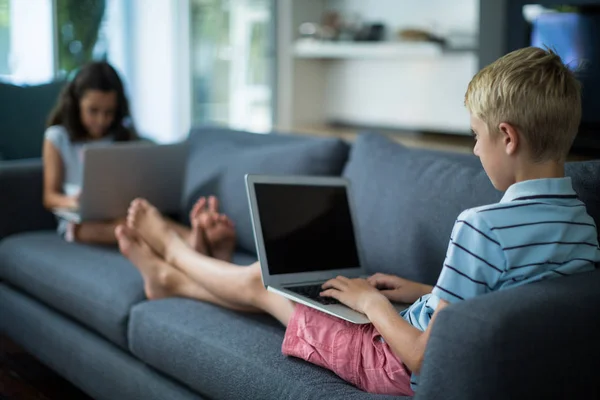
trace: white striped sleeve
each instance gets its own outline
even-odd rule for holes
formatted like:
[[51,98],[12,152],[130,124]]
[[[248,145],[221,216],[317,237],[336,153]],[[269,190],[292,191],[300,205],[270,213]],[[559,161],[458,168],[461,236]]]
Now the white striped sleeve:
[[481,216],[474,211],[468,210],[461,214],[455,223],[441,274],[433,291],[438,297],[451,303],[471,298],[492,291],[506,267],[506,261],[502,247],[495,234]]

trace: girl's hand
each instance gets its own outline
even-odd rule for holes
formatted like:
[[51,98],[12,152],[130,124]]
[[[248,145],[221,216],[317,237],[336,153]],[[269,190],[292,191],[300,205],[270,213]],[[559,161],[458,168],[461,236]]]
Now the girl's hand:
[[74,195],[76,196],[71,196],[67,197],[67,208],[77,209],[79,206],[79,195]]
[[367,282],[379,290],[381,294],[388,298],[390,301],[402,303],[412,303],[425,294],[431,293],[432,287],[427,285],[412,281],[393,275],[378,273],[367,278]]
[[383,300],[387,302],[385,298],[374,286],[370,284],[364,279],[351,279],[341,276],[339,276],[326,282],[322,286],[324,290],[320,296],[330,297],[334,298],[351,308],[366,315],[366,309],[374,302]]

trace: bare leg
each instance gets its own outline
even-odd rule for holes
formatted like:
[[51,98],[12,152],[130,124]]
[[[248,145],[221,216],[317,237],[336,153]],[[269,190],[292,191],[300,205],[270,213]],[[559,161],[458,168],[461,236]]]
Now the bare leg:
[[86,222],[76,225],[75,225],[73,233],[75,242],[90,244],[103,244],[108,245],[117,243],[117,240],[115,236],[115,227],[124,222],[124,220],[115,220],[117,221],[103,222]]
[[272,292],[267,291],[262,282],[259,262],[247,267],[237,266],[228,262],[208,257],[193,251],[177,235],[165,235],[166,260],[177,268],[194,281],[199,283],[207,290],[222,300],[244,307],[249,306],[259,309],[273,316],[286,326],[290,320],[294,307],[294,302]]
[[294,308],[293,302],[272,292],[268,292],[262,283],[260,265],[256,263],[249,267],[239,267],[228,262],[212,258],[198,253],[189,247],[186,242],[166,225],[158,212],[150,208],[145,203],[140,203],[137,210],[132,210],[128,223],[152,249],[170,265],[174,266],[217,298],[240,307],[249,307],[256,308],[270,314],[287,326]]
[[145,293],[148,299],[156,299],[179,296],[212,303],[230,309],[249,312],[259,312],[261,311],[251,307],[240,307],[234,304],[226,302],[213,295],[201,286],[193,281],[185,275],[156,256],[146,243],[141,240],[134,231],[121,224],[115,231],[121,252],[138,268],[144,280]]
[[173,229],[178,235],[184,239],[184,240],[189,242],[189,240],[191,233],[191,229],[173,220],[166,217],[163,217],[171,229]]

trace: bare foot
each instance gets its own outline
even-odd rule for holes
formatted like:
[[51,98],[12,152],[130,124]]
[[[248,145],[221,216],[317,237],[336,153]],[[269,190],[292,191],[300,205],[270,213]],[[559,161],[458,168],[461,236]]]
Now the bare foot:
[[233,222],[225,215],[218,213],[218,200],[212,195],[208,200],[208,208],[209,212],[202,216],[199,222],[203,229],[205,234],[206,240],[211,256],[217,259],[230,262],[232,258],[236,242],[235,230]]
[[124,225],[118,225],[115,231],[121,253],[133,263],[138,269],[143,277],[145,294],[148,299],[158,299],[172,296],[173,294],[169,289],[169,285],[165,284],[169,273],[173,268],[158,257],[152,250],[138,235],[134,230]]
[[189,245],[199,253],[211,256],[210,251],[207,247],[205,233],[201,224],[201,220],[207,212],[207,200],[205,197],[201,197],[195,204],[190,213],[191,232],[188,239]]
[[135,230],[139,235],[157,254],[168,262],[167,247],[170,241],[177,235],[165,220],[157,209],[144,199],[134,199],[128,210],[127,225],[130,229]]

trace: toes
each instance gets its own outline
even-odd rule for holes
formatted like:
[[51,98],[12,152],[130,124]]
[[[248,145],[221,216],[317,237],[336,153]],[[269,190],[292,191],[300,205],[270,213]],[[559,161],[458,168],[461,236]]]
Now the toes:
[[130,209],[128,212],[126,220],[126,223],[128,227],[133,228],[135,227],[136,217],[136,213],[135,211]]
[[120,250],[124,255],[129,256],[134,243],[135,243],[135,238],[131,235],[132,230],[124,225],[118,225],[115,229],[115,236],[117,237]]
[[137,232],[133,229],[123,224],[119,224],[115,229],[115,235],[120,239],[131,241],[138,241],[139,239]]
[[141,208],[148,208],[150,205],[148,201],[146,199],[142,198],[141,198],[136,199],[136,200]]
[[233,221],[226,215],[222,214],[220,216],[220,222],[221,222],[229,227],[233,227],[234,225]]
[[205,197],[201,197],[196,203],[192,209],[190,213],[190,220],[194,220],[198,218],[199,214],[203,212],[205,210],[207,201]]
[[126,231],[127,227],[123,225],[118,225],[115,229],[114,233],[117,238],[117,239],[121,240],[126,239]]
[[218,213],[219,206],[219,202],[217,198],[214,196],[210,196],[208,199],[208,210],[212,213]]
[[145,199],[141,198],[136,198],[136,199],[132,201],[130,209],[133,213],[138,214],[136,213],[144,212],[151,208],[151,204]]
[[215,219],[213,214],[205,213],[204,213],[200,215],[199,222],[200,226],[205,229],[209,229],[215,226]]
[[130,216],[134,216],[141,211],[146,208],[146,204],[147,204],[145,200],[140,198],[136,198],[130,203],[130,207],[128,209],[128,217]]
[[142,207],[143,203],[143,199],[141,198],[135,198],[130,204],[130,210],[134,210],[139,208]]

